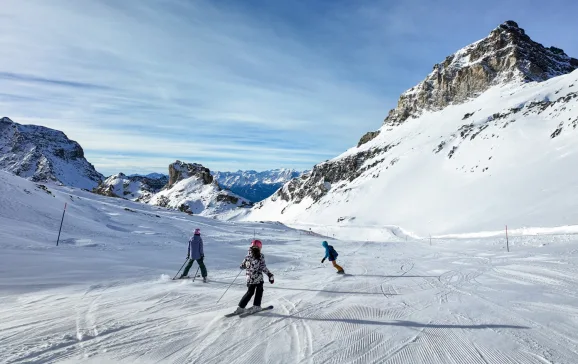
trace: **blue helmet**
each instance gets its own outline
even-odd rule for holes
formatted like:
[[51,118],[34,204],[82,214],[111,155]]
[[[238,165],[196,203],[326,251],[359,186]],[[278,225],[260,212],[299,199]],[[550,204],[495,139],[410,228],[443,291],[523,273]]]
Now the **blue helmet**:
[[322,244],[323,247],[327,247],[328,246],[328,242],[327,241],[323,241]]

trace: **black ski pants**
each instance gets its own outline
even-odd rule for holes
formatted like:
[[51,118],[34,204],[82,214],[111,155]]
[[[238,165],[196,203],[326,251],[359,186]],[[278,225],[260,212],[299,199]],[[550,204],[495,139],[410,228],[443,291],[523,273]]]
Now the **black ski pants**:
[[239,303],[239,307],[245,308],[253,296],[255,296],[253,303],[254,306],[261,306],[261,303],[264,289],[263,286],[263,282],[258,284],[248,284],[248,290]]

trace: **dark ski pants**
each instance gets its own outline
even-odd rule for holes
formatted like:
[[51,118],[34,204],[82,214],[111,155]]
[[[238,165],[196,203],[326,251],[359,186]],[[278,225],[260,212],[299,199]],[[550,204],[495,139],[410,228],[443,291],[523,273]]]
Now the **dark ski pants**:
[[187,276],[192,266],[194,261],[198,261],[197,262],[200,268],[202,277],[207,277],[207,272],[206,267],[203,261],[204,259],[205,258],[200,258],[200,259],[193,260],[195,259],[190,259],[184,270],[183,275],[186,276]]
[[253,303],[254,306],[261,306],[261,303],[264,289],[263,286],[263,282],[258,284],[248,284],[248,290],[239,303],[239,307],[245,308],[253,296],[255,296]]

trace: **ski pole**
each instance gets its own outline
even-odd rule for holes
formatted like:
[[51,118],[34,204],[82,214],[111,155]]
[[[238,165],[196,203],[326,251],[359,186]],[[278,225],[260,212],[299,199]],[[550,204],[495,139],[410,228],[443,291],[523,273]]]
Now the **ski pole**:
[[198,268],[196,272],[194,277],[193,278],[193,283],[195,281],[196,277],[198,274],[200,267],[199,265]]
[[218,304],[219,302],[223,297],[235,281],[241,273],[242,271],[241,269],[238,274],[233,281],[228,287],[223,294],[219,299],[217,302]]
[[187,258],[177,273],[173,279],[174,281],[178,275],[181,271],[187,262],[188,262],[189,258]]

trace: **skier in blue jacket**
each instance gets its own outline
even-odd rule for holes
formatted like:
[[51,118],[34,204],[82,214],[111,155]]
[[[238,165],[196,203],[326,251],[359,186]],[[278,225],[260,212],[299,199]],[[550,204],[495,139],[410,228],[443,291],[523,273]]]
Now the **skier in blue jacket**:
[[340,265],[338,265],[336,261],[338,254],[334,248],[325,241],[324,242],[323,240],[322,245],[325,249],[325,255],[321,262],[322,264],[327,258],[331,262],[336,269],[338,274],[343,274],[345,273],[343,269]]
[[196,228],[194,234],[189,241],[187,259],[190,259],[187,264],[183,273],[179,278],[181,279],[188,278],[188,274],[190,269],[196,260],[201,270],[201,274],[203,278],[203,282],[207,283],[207,271],[206,267],[204,263],[204,256],[203,241],[200,234],[200,229]]

